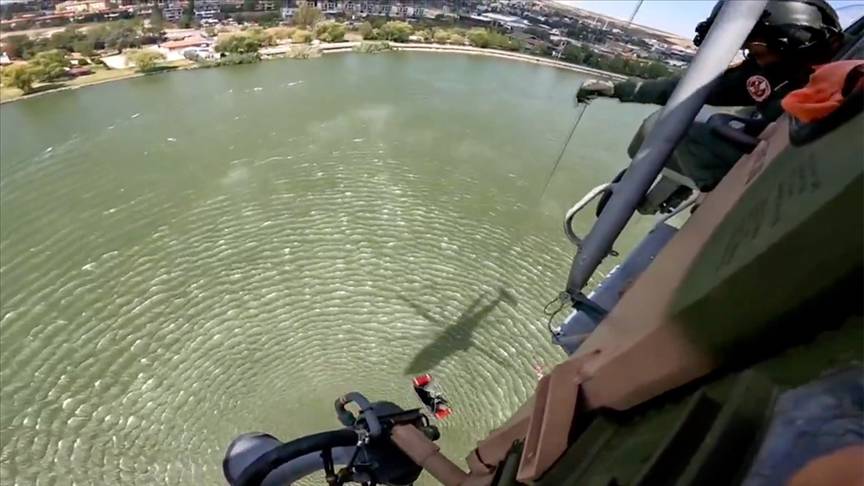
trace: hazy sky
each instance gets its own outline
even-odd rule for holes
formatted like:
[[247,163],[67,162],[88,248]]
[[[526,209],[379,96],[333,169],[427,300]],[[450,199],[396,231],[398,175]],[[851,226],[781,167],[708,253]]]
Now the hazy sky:
[[[693,36],[696,24],[707,17],[715,3],[715,0],[646,0],[639,11],[634,22],[681,35],[688,38]],[[605,14],[617,18],[628,19],[639,0],[565,0],[558,3],[566,3],[587,10]],[[828,0],[837,9],[844,26],[864,14],[864,0]]]

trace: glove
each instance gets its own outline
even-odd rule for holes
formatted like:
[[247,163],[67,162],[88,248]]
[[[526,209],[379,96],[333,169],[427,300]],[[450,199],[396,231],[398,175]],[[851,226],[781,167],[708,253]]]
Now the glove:
[[614,97],[615,87],[611,81],[597,80],[587,80],[582,85],[577,93],[576,98],[579,103],[586,103],[599,96],[606,97]]

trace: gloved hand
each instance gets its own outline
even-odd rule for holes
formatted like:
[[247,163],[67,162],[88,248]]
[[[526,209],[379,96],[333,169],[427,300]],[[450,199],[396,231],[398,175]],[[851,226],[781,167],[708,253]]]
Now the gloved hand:
[[579,103],[586,103],[599,96],[608,97],[614,96],[614,83],[610,81],[598,80],[587,80],[582,85],[577,93],[576,98]]

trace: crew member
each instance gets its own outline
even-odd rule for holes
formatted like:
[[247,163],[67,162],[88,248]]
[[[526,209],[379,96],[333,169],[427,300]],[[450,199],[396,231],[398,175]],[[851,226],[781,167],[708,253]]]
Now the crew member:
[[[782,114],[781,100],[788,93],[804,86],[817,65],[830,62],[843,43],[843,35],[836,11],[824,0],[769,0],[763,15],[744,42],[745,60],[727,70],[717,81],[705,104],[717,106],[754,107],[749,110],[748,117],[761,121],[753,124],[759,131]],[[713,189],[743,154],[745,149],[719,136],[706,123],[696,122],[691,127],[666,164],[692,179],[698,188],[704,192]],[[664,105],[668,100],[680,78],[665,78],[656,80],[633,79],[617,83],[595,80],[584,83],[577,95],[578,101],[587,102],[598,96],[617,98],[621,101]],[[697,47],[702,43],[725,0],[720,0],[706,20],[698,24],[693,42]],[[629,156],[634,157],[645,136],[657,117],[659,111],[645,120],[628,148]]]

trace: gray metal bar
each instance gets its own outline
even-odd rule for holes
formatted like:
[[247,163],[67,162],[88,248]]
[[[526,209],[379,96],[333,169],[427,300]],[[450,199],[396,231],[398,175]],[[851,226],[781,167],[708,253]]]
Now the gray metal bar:
[[[270,473],[262,484],[262,486],[283,486],[290,485],[299,480],[313,473],[324,470],[324,463],[320,452],[315,452],[297,458],[281,466]],[[349,462],[355,451],[355,447],[338,447],[332,449],[332,456],[334,465],[339,466],[345,465]]]
[[[244,470],[260,457],[283,443],[269,434],[257,433],[248,433],[237,437],[230,445],[223,462],[223,473],[232,486],[242,474]],[[324,470],[325,466],[321,451],[316,451],[298,457],[282,465],[269,473],[262,482],[262,486],[282,486],[289,485],[315,472]],[[355,453],[356,446],[332,447],[331,452],[334,465],[347,465]]]
[[665,106],[654,128],[648,135],[623,178],[617,185],[608,203],[589,233],[582,242],[582,247],[574,258],[568,278],[566,291],[575,301],[594,272],[611,249],[618,236],[632,216],[635,209],[703,105],[714,82],[727,68],[764,10],[768,0],[728,0],[724,5],[692,63]]
[[[613,309],[624,293],[651,263],[654,259],[677,232],[676,228],[661,222],[657,224],[629,254],[623,263],[613,269],[588,297],[592,301],[606,309]],[[599,323],[590,314],[575,309],[553,336],[553,342],[563,348],[568,355],[573,353],[595,329]]]

